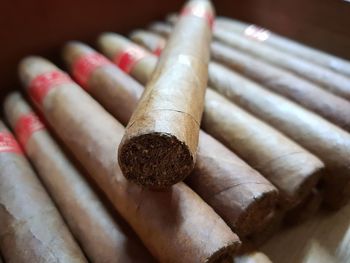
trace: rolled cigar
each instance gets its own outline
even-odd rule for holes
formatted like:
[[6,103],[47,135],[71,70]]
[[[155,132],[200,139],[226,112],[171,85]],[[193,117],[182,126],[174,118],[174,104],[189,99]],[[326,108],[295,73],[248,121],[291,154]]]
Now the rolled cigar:
[[212,58],[228,66],[238,72],[258,82],[273,91],[291,99],[305,107],[317,113],[345,130],[350,131],[350,102],[345,99],[328,92],[314,84],[299,77],[290,72],[284,70],[265,62],[216,42],[211,44],[211,50]]
[[[12,127],[15,131],[23,148],[30,159],[33,163],[43,183],[59,209],[70,229],[91,262],[154,262],[151,256],[138,239],[130,230],[120,218],[114,218],[88,183],[84,177],[74,166],[71,162],[65,155],[46,129],[44,125],[23,98],[18,92],[14,92],[7,97],[4,104],[6,117]],[[134,253],[129,253],[131,248]]]
[[224,17],[218,17],[215,22],[216,26],[227,29],[231,31],[232,30],[253,40],[262,42],[267,45],[280,50],[294,55],[295,56],[300,57],[311,62],[316,63],[327,68],[339,73],[346,75],[350,78],[350,62],[346,60],[314,48],[308,46],[277,34],[259,26],[252,24],[245,23],[237,20]]
[[6,262],[26,263],[27,262],[87,262],[83,254],[65,224],[55,206],[25,158],[21,149],[14,137],[8,130],[1,120],[0,123],[0,208],[0,248]]
[[248,253],[234,258],[234,263],[272,263],[271,261],[264,253],[255,251],[255,252]]
[[130,225],[156,259],[162,262],[220,262],[221,257],[229,256],[236,250],[240,243],[238,238],[217,214],[197,195],[183,183],[179,183],[171,187],[169,191],[155,192],[142,188],[126,179],[122,174],[120,168],[115,161],[114,155],[124,132],[123,126],[119,123],[65,74],[55,66],[46,60],[38,57],[28,57],[21,62],[19,71],[22,82],[31,96],[41,108],[46,118],[66,145],[80,162],[89,172],[99,186],[106,194],[119,213]]
[[168,38],[172,31],[172,26],[166,23],[160,22],[153,22],[148,28],[150,31],[160,35],[164,37],[164,38]]
[[315,114],[284,98],[267,90],[255,83],[220,65],[212,62],[209,67],[209,84],[222,94],[224,94],[231,100],[277,128],[314,154],[320,158],[326,165],[326,171],[324,174],[323,182],[325,190],[325,202],[332,207],[337,208],[345,204],[350,197],[349,187],[350,179],[350,161],[348,157],[350,154],[350,134]]
[[[206,133],[200,130],[199,145],[197,159],[193,173],[186,179],[187,183],[212,207],[240,237],[251,233],[260,227],[263,218],[273,210],[277,200],[277,193],[275,187],[238,157],[224,146]],[[107,61],[107,59],[89,47],[78,42],[71,42],[66,45],[63,51],[64,60],[75,79],[85,79],[83,88],[89,92],[115,117],[123,124],[127,123],[143,91],[143,87],[129,76],[123,73],[119,68]],[[96,57],[100,57],[100,61],[105,63],[95,64]],[[82,70],[84,64],[89,70]]]
[[[231,100],[282,131],[291,137],[324,161],[327,166],[327,171],[324,183],[326,199],[325,200],[326,204],[334,208],[338,208],[345,204],[350,197],[349,188],[349,162],[346,157],[349,153],[349,134],[314,114],[305,110],[297,105],[273,93],[268,91],[220,65],[212,62],[209,65],[209,84],[219,92],[227,97]],[[346,110],[350,104],[346,101],[341,99],[337,101],[337,97],[326,93],[323,97],[324,102],[319,108],[327,114],[326,112],[332,112],[332,120],[336,119],[345,126],[348,127],[346,123],[350,120],[349,116],[350,112]],[[240,54],[235,57],[235,51],[222,45],[214,43],[212,47],[213,54],[218,54],[225,61],[229,60],[231,64],[237,64],[241,59],[241,64],[248,62],[241,58]],[[335,148],[339,142],[339,137],[344,143],[339,147],[343,149],[338,153],[340,157],[336,159],[333,157]],[[147,41],[141,41],[151,47],[150,42],[156,42],[156,35],[147,36]],[[315,93],[318,97],[308,96],[313,100],[322,101],[322,93]],[[134,32],[133,37],[137,40],[141,38],[146,38],[144,33],[135,34]],[[257,68],[265,69],[269,65],[252,65]],[[291,82],[292,84],[285,82],[283,86],[288,85],[292,89],[295,82]],[[246,65],[242,71],[247,72],[251,69]],[[345,109],[346,115],[342,113],[342,109]],[[327,103],[331,103],[330,107],[326,107]],[[299,95],[304,93],[300,90]],[[331,105],[338,102],[338,105]],[[164,39],[160,38],[162,43]],[[274,82],[271,79],[269,83]],[[242,90],[242,86],[246,87]]]
[[343,97],[349,100],[350,98],[350,78],[344,76],[335,72],[296,56],[291,55],[272,47],[267,46],[252,40],[246,38],[233,31],[228,31],[216,25],[214,32],[214,38],[233,48],[238,49],[262,60],[292,72],[319,85],[329,91],[335,94]]
[[[178,21],[156,68],[125,130],[125,134],[118,150],[118,161],[122,171],[126,178],[145,187],[157,189],[164,189],[184,179],[193,170],[196,158],[201,117],[203,110],[203,104],[207,79],[209,52],[209,46],[211,39],[211,29],[214,13],[213,8],[209,0],[192,0],[185,5]],[[119,58],[122,62],[124,58]]]
[[[208,89],[206,93],[204,114],[202,121],[204,129],[239,155],[249,164],[260,172],[280,190],[281,198],[281,205],[284,207],[293,206],[304,198],[317,182],[323,166],[322,162],[317,158],[279,132],[254,117],[240,108],[231,103],[213,90]],[[144,77],[146,72],[153,72],[150,68],[153,62],[153,70],[157,61],[155,56],[143,49],[120,36],[111,33],[102,35],[98,41],[102,50],[109,50],[106,54],[112,58],[126,52],[129,56],[129,60],[133,63],[129,73],[140,81]],[[143,52],[146,63],[142,63],[144,58],[137,57],[128,52],[128,48],[131,44],[134,50],[137,48]],[[138,78],[138,73],[143,70],[142,78]],[[149,57],[153,57],[152,61]]]
[[306,199],[297,206],[291,210],[287,212],[285,218],[285,222],[289,224],[299,224],[307,220],[313,216],[318,210],[321,205],[323,197],[319,190],[315,187],[313,190]]
[[[305,107],[317,113],[345,130],[350,131],[350,102],[340,97],[328,92],[314,84],[299,77],[287,71],[276,67],[270,64],[228,47],[217,42],[211,43],[211,53],[213,59],[226,65],[238,72],[260,83],[273,91],[291,99]],[[146,47],[156,54],[161,52],[161,47],[165,45],[165,39],[156,34],[145,31],[139,30],[132,33],[131,37],[134,41]]]
[[240,251],[241,252],[245,253],[249,251],[255,250],[260,247],[280,230],[283,225],[283,221],[285,216],[286,211],[283,209],[279,210],[277,210],[270,214],[270,216],[265,219],[268,223],[269,224],[265,224],[266,226],[259,231],[248,237],[244,240],[242,245]]

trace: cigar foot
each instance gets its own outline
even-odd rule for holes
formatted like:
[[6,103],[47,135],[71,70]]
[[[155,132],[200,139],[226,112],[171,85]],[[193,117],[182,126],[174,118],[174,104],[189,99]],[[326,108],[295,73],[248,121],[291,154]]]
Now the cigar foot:
[[206,260],[205,263],[221,263],[232,262],[233,260],[233,255],[236,251],[238,246],[242,245],[241,244],[240,242],[236,242],[236,243],[229,244],[226,246],[217,251]]
[[264,218],[267,217],[276,203],[277,194],[266,193],[259,196],[254,196],[255,202],[252,202],[250,206],[246,209],[246,213],[240,217],[238,221],[236,222],[237,228],[235,231],[240,237],[243,236],[243,237],[251,234],[258,229],[263,229],[266,225]]
[[154,132],[155,133],[144,134],[124,140],[119,148],[118,161],[124,176],[129,180],[150,189],[159,190],[167,188],[176,183],[181,181],[192,171],[194,163],[192,154],[185,143],[180,141],[174,136],[170,134]]

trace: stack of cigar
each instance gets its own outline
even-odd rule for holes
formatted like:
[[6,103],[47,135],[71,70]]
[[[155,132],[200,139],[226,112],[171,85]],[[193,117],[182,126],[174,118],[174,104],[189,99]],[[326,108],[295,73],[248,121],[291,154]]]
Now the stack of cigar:
[[339,209],[349,202],[350,193],[350,63],[341,59],[284,38],[260,27],[225,18],[215,18],[213,6],[206,0],[190,0],[179,15],[168,15],[166,23],[156,22],[145,30],[135,30],[127,37],[112,33],[103,33],[98,37],[97,50],[78,41],[64,44],[62,55],[66,68],[60,69],[45,58],[33,56],[24,58],[19,65],[19,77],[25,92],[14,91],[5,98],[3,109],[6,124],[0,121],[0,262],[53,262],[234,262],[270,262],[266,256],[256,250],[283,225],[300,223],[313,216],[321,206],[327,209]]

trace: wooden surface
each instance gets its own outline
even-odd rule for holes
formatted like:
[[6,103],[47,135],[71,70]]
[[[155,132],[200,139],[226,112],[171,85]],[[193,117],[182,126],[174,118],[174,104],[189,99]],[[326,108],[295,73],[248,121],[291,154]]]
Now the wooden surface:
[[350,262],[350,204],[337,212],[328,213],[325,211],[321,211],[311,219],[301,225],[284,229],[271,239],[267,244],[263,246],[262,251],[268,255],[273,262],[278,263],[346,263]]

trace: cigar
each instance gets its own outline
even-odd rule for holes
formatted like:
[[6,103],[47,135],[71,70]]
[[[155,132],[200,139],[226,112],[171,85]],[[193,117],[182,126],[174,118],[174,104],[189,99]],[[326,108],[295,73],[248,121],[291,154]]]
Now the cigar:
[[[125,130],[125,134],[118,149],[118,161],[122,171],[126,178],[145,187],[155,189],[164,189],[184,179],[193,169],[195,164],[201,118],[207,78],[209,55],[209,46],[211,39],[211,29],[214,13],[213,8],[209,0],[192,0],[185,5],[167,45],[161,55],[160,60],[130,120]],[[124,60],[121,56],[120,61]]]
[[286,223],[292,225],[299,224],[306,221],[316,214],[321,205],[323,197],[322,196],[321,192],[316,188],[313,189],[313,190],[306,199],[297,206],[291,210],[286,213],[285,220]]
[[155,33],[165,38],[168,38],[172,31],[172,26],[169,24],[161,22],[153,22],[148,28],[150,31]]
[[286,53],[277,49],[246,38],[233,31],[228,31],[216,25],[213,35],[215,39],[233,48],[249,54],[257,58],[274,65],[292,72],[319,85],[321,87],[337,95],[350,100],[350,78],[344,76],[340,74],[306,60]]
[[[148,252],[137,238],[120,218],[114,218],[91,187],[84,177],[87,176],[80,173],[66,156],[47,130],[45,126],[24,99],[18,92],[14,92],[6,98],[4,106],[7,119],[9,122],[27,155],[32,162],[41,180],[59,209],[70,229],[91,262],[154,262]],[[135,252],[130,254],[130,249]]]
[[233,49],[217,42],[211,44],[211,50],[212,58],[217,61],[226,65],[235,71],[250,78],[273,91],[282,95],[294,101],[308,109],[320,115],[345,130],[350,131],[350,102],[345,99],[328,92],[314,84],[299,77],[294,74],[248,55]]
[[[221,24],[216,22],[213,33],[214,39],[218,40],[233,48],[241,51],[261,60],[272,64],[292,72],[319,85],[330,92],[348,99],[350,98],[350,78],[328,69],[320,65],[311,63],[307,60],[294,55],[264,44],[262,42],[269,38],[269,32],[265,30],[249,28],[244,34],[231,30]],[[152,31],[156,31],[159,30],[161,34],[166,35],[169,30],[169,26],[164,25],[160,26],[157,24],[151,27]],[[171,19],[172,23],[175,19]]]
[[234,258],[234,263],[272,263],[270,259],[263,253],[258,251],[254,251]]
[[127,180],[123,175],[114,157],[124,132],[123,126],[119,123],[83,90],[55,66],[46,60],[38,57],[28,57],[21,62],[19,71],[22,82],[31,96],[35,100],[58,135],[90,174],[109,199],[120,214],[130,225],[156,259],[162,262],[219,262],[220,258],[232,255],[237,249],[240,243],[238,238],[217,214],[197,195],[183,183],[179,183],[171,187],[169,191],[157,192],[145,189]]
[[[246,54],[237,50],[233,49],[218,42],[214,41],[211,45],[211,55],[213,59],[228,66],[235,71],[256,81],[275,92],[280,94],[296,102],[327,119],[345,130],[350,131],[350,103],[345,99],[335,95],[323,89],[309,81],[302,79],[294,74]],[[153,51],[157,50],[158,54],[164,45],[165,39],[154,33],[139,30],[133,33],[131,37],[134,41],[144,46]],[[171,33],[171,27],[163,23],[156,23],[153,30],[164,35]]]
[[[349,134],[315,114],[306,110],[287,99],[285,99],[242,77],[236,73],[212,61],[209,65],[209,84],[217,91],[224,95],[232,101],[280,130],[317,156],[326,164],[326,171],[323,186],[325,189],[325,201],[328,206],[332,208],[339,208],[346,204],[350,196],[349,187],[349,161],[346,157],[350,153],[349,142]],[[331,98],[336,96],[324,96],[323,111],[327,112],[329,108],[333,108],[334,110],[332,115],[343,123],[350,120],[349,116],[350,112],[345,110],[346,114],[342,113],[342,109],[346,109],[350,104],[346,101],[342,100],[345,104],[340,103],[326,107],[329,103],[338,103]],[[235,51],[215,43],[211,45],[213,51],[221,52],[220,57],[226,58],[235,53]],[[155,42],[157,38],[153,35],[148,37],[144,43]],[[236,64],[240,60],[239,56],[234,56],[229,60]],[[262,69],[267,67],[264,65],[253,65]],[[340,151],[334,151],[340,141]],[[322,97],[314,97],[313,100],[322,100]],[[291,82],[290,87],[292,90],[295,82]],[[249,71],[250,66],[246,66],[245,72]],[[144,36],[139,34],[137,39]],[[333,158],[334,154],[339,158]],[[336,109],[338,105],[342,108]]]
[[[311,62],[318,64],[334,71],[345,75],[350,77],[350,63],[346,60],[314,48],[305,45],[288,38],[284,37],[266,29],[256,25],[246,23],[236,20],[224,17],[220,17],[215,20],[215,25],[228,31],[234,31],[241,35],[243,35],[248,38],[257,41],[262,42],[266,45],[288,53],[292,54],[297,57],[300,57]],[[174,22],[174,16],[170,19]]]
[[265,89],[259,85],[220,65],[212,62],[209,67],[209,84],[222,94],[224,94],[231,100],[277,128],[321,159],[325,164],[325,172],[322,181],[325,193],[325,201],[327,205],[334,208],[338,208],[346,204],[350,197],[349,187],[350,179],[350,161],[348,157],[350,154],[350,134],[313,113],[284,98]]
[[[194,191],[198,193],[226,222],[240,237],[251,233],[261,226],[261,218],[266,216],[273,210],[277,200],[276,189],[268,181],[220,143],[204,132],[200,130],[199,145],[197,159],[193,173],[185,180]],[[66,45],[63,51],[63,57],[70,71],[76,80],[83,77],[86,81],[83,87],[115,117],[123,124],[127,123],[143,91],[143,87],[128,75],[123,73],[119,68],[107,61],[107,59],[89,47],[79,42],[71,42]],[[106,63],[96,65],[96,57],[102,57]],[[80,69],[82,64],[91,69],[87,72]]]
[[0,178],[0,248],[5,261],[12,262],[79,262],[87,262],[83,254],[65,224],[59,213],[28,162],[23,155],[22,150],[13,136],[0,120],[0,165],[1,169]]
[[[300,201],[310,192],[317,182],[323,167],[322,162],[317,158],[279,132],[254,117],[245,111],[233,104],[211,89],[207,89],[205,101],[205,107],[202,122],[203,127],[207,132],[215,137],[222,142],[246,161],[250,165],[261,173],[280,190],[281,197],[281,206],[286,207],[295,205]],[[149,52],[144,58],[148,63],[142,63],[143,58],[133,59],[131,57],[135,58],[128,51],[128,47],[131,45],[133,49],[139,48],[145,55],[147,51],[118,35],[109,33],[102,35],[99,39],[99,46],[103,51],[108,50],[110,51],[105,53],[112,58],[126,52],[133,63],[129,73],[139,81],[141,81],[137,74],[145,67],[145,72],[153,72],[148,67],[153,65],[153,69],[157,62],[156,57]],[[153,57],[152,63],[149,57]]]
[[264,219],[268,222],[264,228],[248,237],[243,240],[243,243],[240,249],[240,253],[245,253],[249,251],[255,250],[260,247],[264,244],[276,234],[280,230],[283,225],[284,220],[286,211],[285,209],[280,209],[282,210],[277,210],[270,214],[270,216]]

